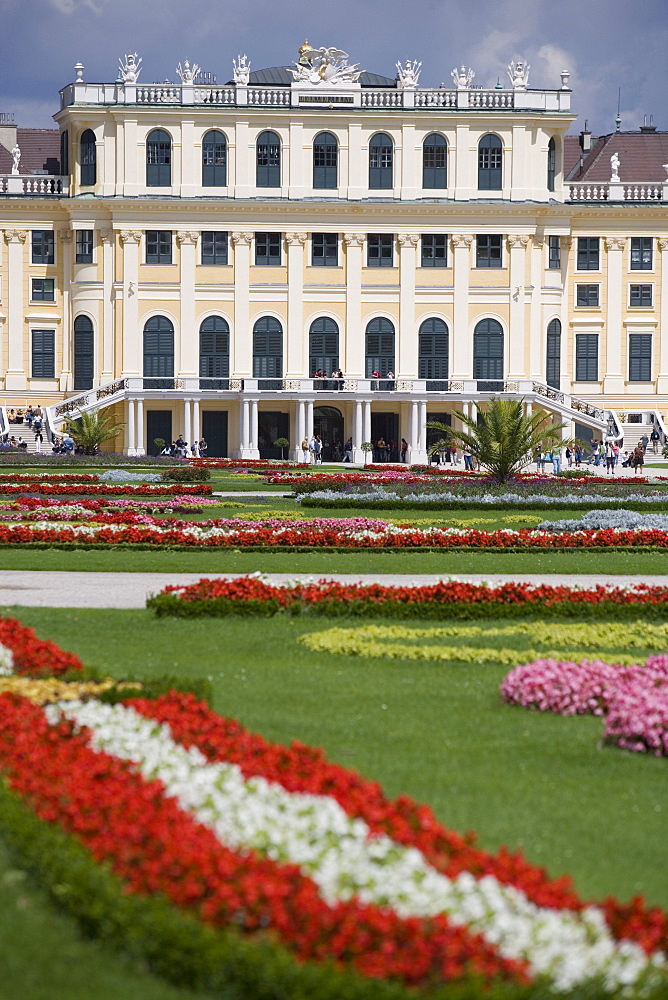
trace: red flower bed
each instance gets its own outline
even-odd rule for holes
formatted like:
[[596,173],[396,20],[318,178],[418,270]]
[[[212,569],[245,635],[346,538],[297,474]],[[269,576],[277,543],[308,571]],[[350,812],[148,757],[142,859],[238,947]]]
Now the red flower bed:
[[0,645],[10,649],[13,655],[13,672],[19,675],[42,676],[58,676],[69,672],[82,670],[83,666],[78,657],[71,653],[61,650],[55,643],[37,638],[33,629],[29,628],[12,618],[0,618]]
[[81,495],[91,496],[104,495],[123,495],[152,496],[176,494],[181,495],[193,495],[202,496],[212,494],[212,486],[200,485],[170,484],[166,485],[151,484],[129,485],[93,483],[79,479],[80,485],[72,483],[49,483],[42,481],[27,483],[23,485],[10,484],[0,487],[0,494],[12,495],[25,493],[62,496]]
[[38,475],[32,474],[6,473],[0,473],[0,483],[13,483],[17,484],[26,483],[61,483],[76,482],[97,483],[99,479],[98,475],[94,474],[58,473],[46,473]]
[[[349,816],[362,818],[374,834],[384,834],[401,844],[419,849],[433,867],[452,878],[467,870],[477,878],[490,874],[503,883],[513,885],[540,907],[579,910],[590,904],[579,899],[568,875],[551,881],[544,869],[531,865],[520,852],[510,853],[504,847],[494,856],[476,846],[474,833],[463,836],[442,826],[429,807],[415,802],[405,795],[393,800],[387,799],[378,783],[365,779],[353,770],[327,760],[322,750],[294,741],[288,746],[271,743],[258,734],[253,734],[235,720],[219,716],[191,694],[172,692],[155,700],[132,699],[125,702],[145,717],[169,724],[173,738],[186,747],[195,746],[210,762],[226,762],[238,765],[246,778],[259,777],[279,783],[288,791],[332,796]],[[600,904],[615,936],[635,941],[647,952],[668,948],[668,916],[658,908],[648,908],[638,896],[631,904],[623,905],[611,898]]]
[[4,726],[0,736],[0,756],[11,784],[28,802],[40,818],[58,824],[85,845],[99,862],[108,863],[132,893],[164,893],[175,905],[195,912],[204,921],[219,926],[232,922],[252,935],[269,927],[300,959],[331,960],[354,965],[362,974],[373,977],[396,977],[411,985],[428,985],[439,979],[452,980],[472,974],[526,982],[528,978],[524,963],[504,959],[479,935],[451,925],[443,915],[428,919],[400,918],[393,911],[353,900],[328,905],[320,896],[313,880],[302,874],[296,866],[261,858],[254,852],[239,854],[223,846],[211,831],[181,809],[175,799],[166,797],[160,780],[147,781],[127,762],[88,747],[86,730],[76,733],[68,722],[50,726],[43,710],[18,697],[0,696]]

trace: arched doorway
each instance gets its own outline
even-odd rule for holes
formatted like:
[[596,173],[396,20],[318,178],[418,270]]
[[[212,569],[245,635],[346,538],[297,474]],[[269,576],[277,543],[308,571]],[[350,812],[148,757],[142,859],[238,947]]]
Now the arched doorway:
[[342,461],[344,444],[344,421],[342,413],[338,408],[330,406],[318,406],[313,409],[313,433],[321,437],[323,444],[323,450],[322,455],[323,461]]

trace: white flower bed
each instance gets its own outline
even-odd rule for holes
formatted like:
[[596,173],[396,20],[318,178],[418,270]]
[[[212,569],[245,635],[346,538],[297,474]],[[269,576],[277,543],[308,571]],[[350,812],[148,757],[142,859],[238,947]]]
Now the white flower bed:
[[146,473],[134,472],[124,469],[114,469],[106,471],[98,476],[99,481],[111,483],[130,483],[134,482],[139,483],[154,483],[163,482],[162,474],[156,473]]
[[619,502],[667,503],[668,493],[636,493],[620,498],[596,494],[567,494],[556,496],[537,493],[528,495],[508,492],[501,494],[486,494],[463,496],[448,492],[421,494],[412,493],[401,496],[395,492],[376,487],[372,492],[367,493],[335,490],[321,490],[302,495],[296,498],[299,502],[305,498],[317,500],[355,500],[359,502],[396,501],[400,500],[427,504],[444,501],[477,504],[499,504],[514,505],[538,504],[548,506],[554,504],[569,505],[589,505],[598,503]]
[[14,672],[14,663],[12,650],[0,644],[0,676],[11,676]]
[[90,746],[134,763],[146,779],[160,778],[168,795],[199,822],[212,829],[223,845],[239,851],[254,849],[279,862],[295,863],[316,883],[324,899],[331,904],[354,895],[364,902],[391,907],[402,917],[444,914],[454,923],[480,933],[506,957],[526,960],[534,973],[548,975],[557,988],[565,991],[600,974],[611,993],[642,978],[653,968],[666,967],[665,955],[646,956],[639,946],[629,941],[614,941],[598,908],[589,907],[580,913],[538,907],[512,886],[500,884],[492,875],[477,879],[467,872],[451,880],[432,868],[417,849],[403,847],[385,836],[371,836],[365,821],[350,818],[332,797],[287,792],[279,784],[257,777],[245,780],[237,764],[209,763],[197,748],[186,749],[173,740],[169,727],[145,718],[123,705],[112,706],[92,701],[46,706],[45,711],[52,725],[64,716],[91,731]]
[[668,531],[668,514],[650,513],[644,514],[628,510],[620,509],[618,510],[593,510],[588,512],[580,519],[567,519],[552,521],[543,521],[537,527],[544,530],[555,531],[569,531],[586,529],[645,530],[655,529],[664,531]]

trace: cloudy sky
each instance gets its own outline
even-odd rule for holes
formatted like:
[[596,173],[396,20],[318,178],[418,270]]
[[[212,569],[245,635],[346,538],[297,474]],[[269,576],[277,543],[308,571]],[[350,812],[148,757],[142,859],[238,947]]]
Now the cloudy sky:
[[246,52],[254,69],[290,63],[305,37],[314,45],[339,46],[366,70],[394,77],[396,59],[414,58],[423,61],[421,86],[451,85],[450,69],[463,63],[475,70],[475,85],[492,86],[500,79],[507,83],[507,64],[520,57],[531,63],[530,87],[559,87],[559,71],[570,69],[574,109],[581,115],[573,130],[581,128],[586,117],[597,135],[613,130],[620,86],[622,129],[636,129],[651,113],[659,130],[668,130],[668,0],[377,0],[341,0],[325,3],[312,0],[127,0],[0,0],[0,112],[15,112],[17,125],[49,127],[58,102],[58,90],[74,78],[73,66],[78,60],[85,64],[85,80],[108,81],[115,79],[120,55],[135,51],[143,57],[141,82],[176,80],[175,65],[186,58],[215,74],[220,84],[230,80],[232,57]]

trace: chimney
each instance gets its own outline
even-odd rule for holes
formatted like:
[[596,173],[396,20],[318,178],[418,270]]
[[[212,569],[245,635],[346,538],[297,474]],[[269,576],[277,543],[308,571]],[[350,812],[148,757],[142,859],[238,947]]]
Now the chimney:
[[10,151],[16,146],[17,140],[17,128],[14,121],[14,115],[11,113],[0,113],[0,145]]
[[591,148],[592,133],[588,128],[588,120],[585,120],[584,130],[580,134],[579,141],[582,152],[586,154],[590,152]]
[[647,122],[647,116],[645,114],[643,124],[639,130],[641,134],[651,134],[657,131],[652,115],[650,115],[650,120],[648,125]]

